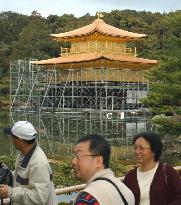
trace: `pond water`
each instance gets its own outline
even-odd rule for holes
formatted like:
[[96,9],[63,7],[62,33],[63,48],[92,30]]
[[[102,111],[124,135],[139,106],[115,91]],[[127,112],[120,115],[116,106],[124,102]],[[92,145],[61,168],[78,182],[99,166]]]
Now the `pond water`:
[[66,194],[58,195],[57,197],[57,201],[60,202],[64,202],[69,203],[73,198],[74,200],[74,198],[76,195],[76,193],[71,193],[73,194]]
[[[10,124],[20,120],[27,120],[31,122],[35,127],[38,133],[38,140],[40,145],[49,156],[57,157],[63,155],[68,155],[72,153],[73,146],[76,142],[80,136],[93,133],[102,135],[109,141],[111,145],[118,147],[123,146],[130,146],[132,143],[132,139],[134,135],[140,132],[153,129],[149,118],[145,116],[128,116],[123,119],[120,117],[120,113],[97,112],[87,111],[77,112],[69,110],[59,113],[55,113],[41,112],[43,113],[33,112],[25,113],[20,111],[11,113]],[[130,151],[128,148],[127,152],[124,150],[124,157],[126,157],[128,151],[128,155]]]
[[[149,118],[145,116],[138,116],[126,117],[125,119],[121,119],[119,113],[108,113],[104,112],[100,113],[84,112],[76,112],[50,113],[45,113],[47,112],[39,113],[33,112],[29,113],[17,112],[13,112],[9,113],[8,111],[0,112],[0,113],[1,120],[0,125],[0,143],[1,145],[0,154],[7,154],[11,152],[13,148],[10,142],[10,138],[3,134],[3,128],[11,126],[15,122],[21,120],[27,120],[31,122],[35,127],[38,133],[38,140],[40,145],[48,155],[53,157],[58,156],[70,154],[72,151],[73,146],[80,136],[83,135],[93,133],[102,135],[109,141],[111,145],[119,147],[120,146],[127,146],[131,145],[133,136],[139,132],[153,129]],[[123,153],[126,155],[126,152]]]

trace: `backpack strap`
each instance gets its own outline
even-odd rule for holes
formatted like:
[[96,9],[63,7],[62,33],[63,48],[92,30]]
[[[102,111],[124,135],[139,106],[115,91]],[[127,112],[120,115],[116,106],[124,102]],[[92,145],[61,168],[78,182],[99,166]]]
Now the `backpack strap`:
[[168,164],[164,163],[163,164],[163,174],[166,186],[167,186],[167,190],[168,188],[168,178],[167,180],[168,176],[167,178],[166,165]]
[[122,200],[123,201],[125,205],[128,205],[128,203],[123,195],[119,189],[114,182],[113,183],[110,179],[102,177],[98,177],[100,178],[96,178],[96,179],[92,181],[103,180],[104,180],[110,183],[116,188],[120,195]]

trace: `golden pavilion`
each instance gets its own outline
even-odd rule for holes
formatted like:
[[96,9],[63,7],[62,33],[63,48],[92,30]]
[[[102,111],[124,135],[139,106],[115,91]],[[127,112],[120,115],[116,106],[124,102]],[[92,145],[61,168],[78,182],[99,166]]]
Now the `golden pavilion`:
[[[140,34],[127,31],[114,27],[105,23],[102,19],[98,18],[95,21],[88,25],[71,31],[57,34],[50,34],[57,41],[70,43],[70,46],[66,48],[61,48],[60,57],[43,60],[30,62],[34,65],[38,65],[43,71],[55,72],[46,77],[46,83],[49,87],[43,90],[43,85],[41,91],[42,98],[41,102],[41,106],[49,107],[53,107],[57,109],[84,109],[107,110],[119,110],[119,111],[138,109],[142,107],[139,99],[146,96],[148,91],[148,80],[144,78],[143,72],[148,69],[156,65],[157,61],[138,57],[136,48],[131,48],[127,47],[127,43],[139,40],[145,37],[145,34]],[[45,79],[40,81],[45,83]]]

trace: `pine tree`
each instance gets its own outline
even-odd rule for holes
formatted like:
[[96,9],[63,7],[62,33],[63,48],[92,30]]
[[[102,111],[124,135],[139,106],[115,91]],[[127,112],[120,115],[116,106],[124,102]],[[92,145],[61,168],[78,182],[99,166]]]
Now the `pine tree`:
[[150,110],[154,116],[151,120],[160,127],[157,129],[164,134],[171,135],[176,137],[180,135],[181,131],[181,58],[172,58],[168,59],[157,68],[148,73],[148,77],[151,81],[150,86],[150,90],[147,98],[141,100]]

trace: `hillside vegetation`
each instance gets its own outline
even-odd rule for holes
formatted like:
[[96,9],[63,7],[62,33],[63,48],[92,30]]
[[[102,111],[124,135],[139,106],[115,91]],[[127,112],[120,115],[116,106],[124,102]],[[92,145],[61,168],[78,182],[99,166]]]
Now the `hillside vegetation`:
[[[147,77],[151,80],[150,93],[146,99],[143,99],[143,103],[149,108],[153,115],[157,115],[153,120],[158,126],[162,132],[171,135],[178,137],[181,130],[181,106],[181,100],[180,96],[181,90],[181,20],[181,10],[168,13],[155,13],[143,11],[127,10],[114,10],[110,13],[103,13],[103,19],[106,23],[118,28],[133,32],[142,33],[149,35],[144,40],[133,43],[132,44],[137,47],[137,51],[140,57],[159,60],[159,66],[147,74]],[[89,24],[98,17],[89,15],[89,13],[79,18],[77,18],[73,15],[64,14],[63,16],[54,15],[50,15],[46,18],[42,17],[38,12],[34,11],[32,12],[31,16],[23,15],[9,11],[9,12],[0,12],[0,97],[0,108],[8,108],[9,104],[8,98],[9,94],[9,64],[11,60],[26,59],[45,59],[58,56],[60,51],[60,46],[67,46],[64,44],[58,43],[50,37],[50,33],[57,33],[69,31]]]

